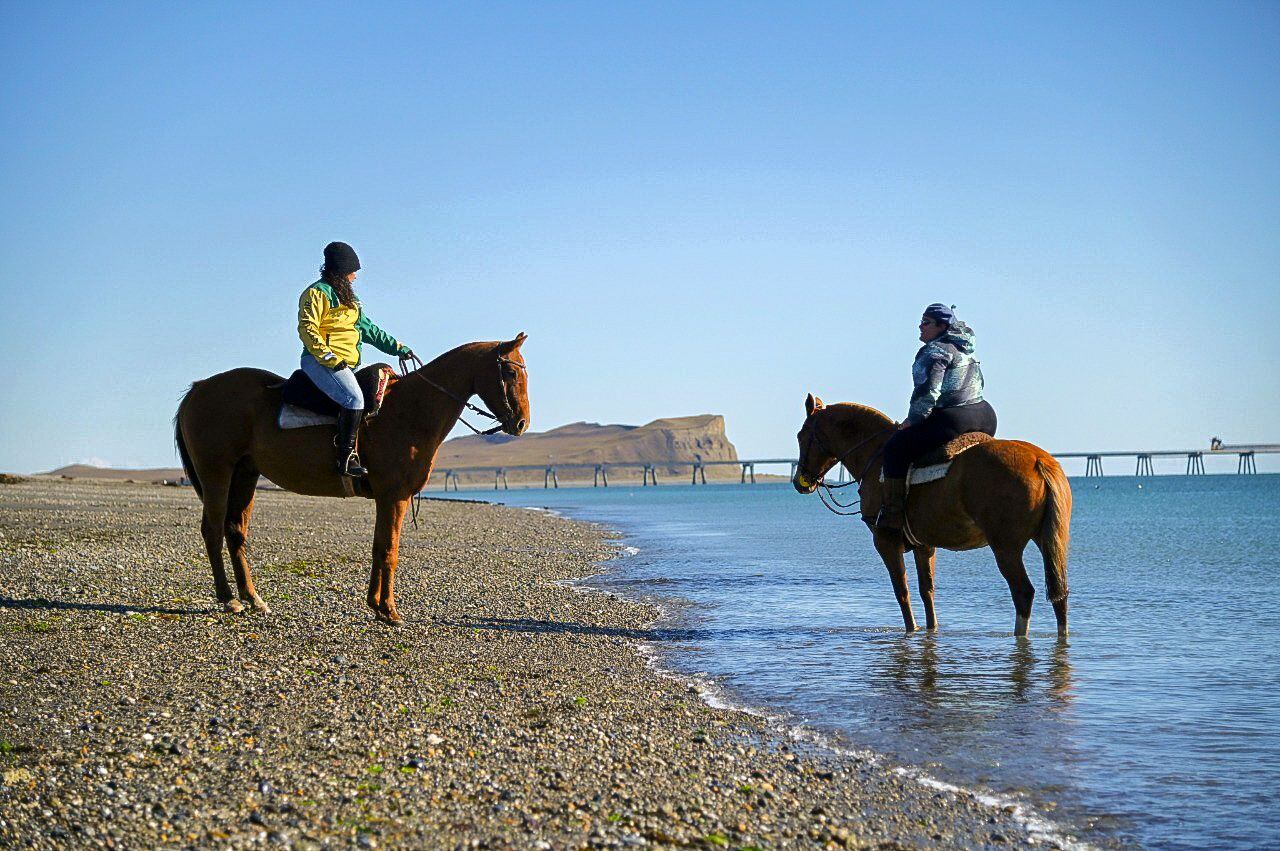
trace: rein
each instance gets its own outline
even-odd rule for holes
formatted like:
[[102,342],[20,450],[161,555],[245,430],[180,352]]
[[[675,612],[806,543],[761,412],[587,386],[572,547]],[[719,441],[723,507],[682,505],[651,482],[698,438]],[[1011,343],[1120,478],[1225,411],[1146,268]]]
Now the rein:
[[[400,358],[401,375],[406,378],[415,377],[420,378],[434,388],[458,402],[474,413],[495,421],[497,424],[486,430],[480,430],[473,426],[459,414],[457,421],[461,422],[476,435],[489,436],[501,431],[504,426],[503,421],[497,416],[450,391],[431,379],[421,374],[422,362],[416,355],[411,354]],[[506,396],[506,382],[500,368],[504,364],[525,369],[524,365],[503,356],[499,356],[499,379],[502,389],[503,401],[509,415],[513,414]],[[416,368],[410,371],[409,364],[416,364]]]
[[[859,474],[853,477],[851,481],[841,484],[828,484],[823,477],[816,482],[816,487],[823,505],[830,511],[839,516],[860,516],[862,512],[860,506],[861,498],[847,504],[840,503],[832,491],[861,484],[875,460],[883,453],[884,447],[882,446],[871,455]],[[837,456],[818,435],[817,428],[812,429],[809,438],[810,447],[815,440],[823,450],[837,457],[832,468],[842,463],[846,457],[878,437],[896,430],[896,425],[874,433]]]
[[[460,397],[431,379],[421,374],[422,362],[416,355],[411,353],[407,356],[400,357],[399,362],[401,376],[405,378],[416,377],[420,378],[432,387],[453,399],[475,413],[496,421],[497,425],[485,430],[476,429],[459,414],[457,421],[461,422],[475,434],[486,436],[495,434],[504,427],[503,422],[495,415]],[[498,356],[499,376],[503,401],[510,419],[514,414],[511,410],[509,401],[506,394],[506,382],[502,372],[502,365],[506,364],[515,367],[527,369],[524,365],[502,355]],[[414,529],[418,529],[418,518],[422,496],[419,491],[411,500],[411,517]],[[410,369],[411,363],[415,367]]]

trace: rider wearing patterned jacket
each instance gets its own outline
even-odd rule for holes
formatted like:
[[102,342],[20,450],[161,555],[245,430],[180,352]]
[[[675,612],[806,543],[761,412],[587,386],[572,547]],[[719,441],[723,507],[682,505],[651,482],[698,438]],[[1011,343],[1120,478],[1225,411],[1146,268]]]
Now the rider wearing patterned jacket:
[[982,432],[994,436],[997,423],[995,411],[983,398],[984,382],[979,361],[973,357],[975,349],[973,331],[955,316],[953,309],[935,302],[925,309],[920,324],[920,339],[924,344],[917,353],[912,369],[914,385],[908,416],[885,446],[883,466],[884,486],[883,505],[874,525],[891,529],[901,529],[906,495],[905,480],[911,461],[967,432]]

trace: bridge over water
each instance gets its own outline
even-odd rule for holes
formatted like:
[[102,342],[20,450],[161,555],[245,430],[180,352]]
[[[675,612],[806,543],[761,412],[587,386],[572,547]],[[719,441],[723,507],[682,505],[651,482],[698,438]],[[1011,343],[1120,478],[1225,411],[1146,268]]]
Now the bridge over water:
[[[756,466],[787,466],[789,478],[794,476],[797,459],[784,457],[708,461],[696,458],[684,461],[650,461],[477,466],[438,468],[435,472],[442,477],[444,490],[458,490],[461,474],[492,476],[495,490],[508,488],[508,472],[543,472],[545,488],[558,488],[560,472],[592,472],[594,487],[608,487],[611,471],[616,477],[620,471],[640,472],[643,486],[658,486],[658,469],[682,468],[691,470],[691,485],[706,484],[707,467],[727,466],[740,468],[740,484],[756,483]],[[1206,456],[1237,456],[1237,474],[1256,474],[1256,456],[1260,454],[1280,454],[1280,444],[1218,444],[1212,449],[1079,452],[1052,453],[1059,459],[1085,458],[1085,476],[1103,476],[1103,458],[1136,458],[1135,476],[1154,475],[1153,459],[1160,457],[1186,458],[1186,475],[1205,475],[1204,460]],[[842,467],[839,474],[843,482],[844,472]]]

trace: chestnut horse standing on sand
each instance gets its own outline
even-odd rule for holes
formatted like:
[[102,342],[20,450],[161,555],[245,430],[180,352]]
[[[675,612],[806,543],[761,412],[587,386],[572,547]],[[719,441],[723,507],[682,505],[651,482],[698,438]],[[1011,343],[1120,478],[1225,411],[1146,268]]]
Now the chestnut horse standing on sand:
[[[240,612],[245,607],[233,597],[222,562],[224,535],[229,549],[240,600],[251,603],[256,612],[270,611],[254,587],[246,554],[246,542],[257,482],[261,474],[285,489],[307,495],[342,497],[349,494],[335,465],[334,426],[324,425],[281,430],[277,421],[281,403],[281,377],[260,369],[239,368],[195,382],[181,401],[175,419],[175,438],[184,469],[204,505],[201,529],[213,571],[217,598],[227,612]],[[522,333],[508,342],[478,342],[462,345],[402,377],[391,379],[379,413],[361,424],[359,448],[377,511],[367,603],[380,621],[395,625],[402,623],[393,598],[402,523],[411,500],[427,483],[437,450],[459,418],[468,399],[475,394],[495,413],[505,434],[521,435],[530,423],[526,368],[519,350],[527,336]]]
[[1043,556],[1047,592],[1055,611],[1059,636],[1067,636],[1067,559],[1072,498],[1066,475],[1053,457],[1033,444],[1012,440],[988,440],[958,454],[944,479],[910,486],[906,514],[912,536],[921,543],[913,547],[899,531],[879,529],[872,524],[883,499],[880,478],[882,448],[897,426],[889,417],[867,406],[845,403],[828,406],[811,394],[805,399],[806,419],[798,435],[800,455],[793,483],[799,493],[812,493],[821,485],[824,474],[841,462],[859,486],[863,518],[872,530],[875,548],[886,565],[908,633],[915,630],[903,556],[908,548],[912,551],[929,630],[938,628],[933,601],[936,546],[958,551],[990,546],[1011,593],[1016,611],[1015,636],[1026,636],[1035,591],[1024,568],[1023,553],[1029,541],[1034,541]]

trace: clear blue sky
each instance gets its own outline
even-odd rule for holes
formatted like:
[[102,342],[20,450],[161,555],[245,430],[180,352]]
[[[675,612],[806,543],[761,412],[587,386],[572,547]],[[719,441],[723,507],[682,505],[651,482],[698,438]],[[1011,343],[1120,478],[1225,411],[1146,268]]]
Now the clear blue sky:
[[1280,3],[718,4],[110,4],[7,2],[0,9],[0,289],[6,306],[8,367],[0,373],[0,470],[37,471],[91,458],[117,466],[175,465],[169,418],[189,381],[244,364],[286,373],[297,367],[296,302],[331,239],[352,242],[365,265],[357,287],[372,318],[427,357],[469,340],[508,338],[525,329],[535,430],[580,420],[639,424],[661,416],[722,412],[743,455],[793,453],[806,391],[905,414],[919,309],[933,300],[953,303],[973,327],[1002,432],[1057,450],[1202,446],[1215,433],[1230,442],[1280,440]]

